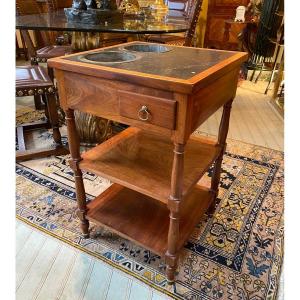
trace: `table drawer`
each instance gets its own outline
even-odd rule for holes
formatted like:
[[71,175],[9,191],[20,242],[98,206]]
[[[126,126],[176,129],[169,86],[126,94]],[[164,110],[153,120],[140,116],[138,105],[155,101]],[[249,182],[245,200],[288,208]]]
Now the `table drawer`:
[[118,91],[119,101],[119,114],[122,116],[133,119],[138,120],[142,122],[151,124],[155,125],[169,129],[175,129],[176,117],[176,101],[145,95],[124,91]]

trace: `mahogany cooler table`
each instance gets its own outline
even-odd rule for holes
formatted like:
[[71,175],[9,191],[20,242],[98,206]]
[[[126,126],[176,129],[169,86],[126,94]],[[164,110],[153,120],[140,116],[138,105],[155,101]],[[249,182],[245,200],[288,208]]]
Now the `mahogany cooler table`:
[[[222,158],[225,150],[232,101],[235,96],[240,65],[247,59],[246,53],[160,45],[147,43],[134,42],[75,54],[49,60],[49,65],[55,69],[60,98],[60,103],[66,114],[69,142],[71,155],[70,166],[74,171],[78,208],[78,216],[81,221],[81,228],[85,237],[89,237],[89,221],[99,224],[136,243],[166,258],[166,273],[169,284],[174,282],[179,252],[205,212],[212,214],[216,205]],[[130,127],[101,144],[81,154],[79,147],[79,140],[74,118],[74,109],[129,125]],[[87,205],[82,177],[82,169],[110,179],[114,184]],[[223,105],[223,112],[217,142],[212,142],[191,135],[206,119]],[[210,188],[202,187],[196,183],[213,164],[214,168]]]

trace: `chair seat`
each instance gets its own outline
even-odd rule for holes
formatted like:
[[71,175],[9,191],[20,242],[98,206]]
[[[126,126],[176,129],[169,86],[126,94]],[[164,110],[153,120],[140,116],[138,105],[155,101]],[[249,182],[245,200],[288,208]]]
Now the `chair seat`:
[[16,67],[16,90],[17,96],[24,96],[38,94],[42,94],[46,92],[49,93],[54,93],[54,88],[53,83],[49,77],[46,70],[42,67],[37,65],[30,65],[28,66],[20,66]]
[[71,46],[59,45],[48,45],[50,46],[46,46],[38,50],[37,49],[37,54],[36,56],[40,58],[47,58],[45,59],[53,58],[66,55],[72,53],[72,48]]
[[184,43],[185,37],[181,36],[171,35],[166,34],[163,34],[159,35],[149,35],[147,39],[147,41],[152,42],[164,43],[165,44],[172,42],[178,41],[182,41],[182,45]]
[[169,41],[166,43],[167,45],[180,46],[184,46],[185,44],[185,39],[181,39],[179,40],[180,39],[176,40]]

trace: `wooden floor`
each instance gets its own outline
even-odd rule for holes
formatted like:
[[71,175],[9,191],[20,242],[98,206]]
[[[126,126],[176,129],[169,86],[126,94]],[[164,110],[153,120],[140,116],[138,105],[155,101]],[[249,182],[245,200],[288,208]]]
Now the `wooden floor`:
[[89,255],[74,248],[58,240],[46,235],[22,222],[16,221],[16,300],[36,299],[43,300],[61,299],[68,300],[100,300],[104,299],[111,300],[162,300],[170,298],[156,291],[134,278]]
[[[119,299],[156,300],[170,299],[134,278],[97,259],[75,249],[22,223],[17,220],[16,227],[16,300],[37,299],[43,300],[62,299],[70,300],[81,299],[87,300],[96,299],[121,300]],[[283,150],[283,119],[269,102],[271,98],[253,90],[258,89],[252,84],[247,82],[238,89],[232,112],[232,117],[230,123],[229,138],[279,150]],[[201,126],[199,130],[210,135],[216,135],[218,131],[218,125],[221,115],[221,111],[220,110]],[[283,299],[282,283],[278,299]]]
[[[271,103],[271,97],[259,92],[254,92],[253,90],[257,85],[247,81],[239,88],[238,88],[236,97],[233,103],[229,129],[228,138],[239,140],[244,142],[262,146],[273,149],[283,151],[284,145],[284,128],[282,116],[279,114]],[[217,135],[218,131],[218,126],[221,118],[222,110],[219,110],[200,126],[199,130],[210,135]],[[261,85],[265,85],[264,81]]]

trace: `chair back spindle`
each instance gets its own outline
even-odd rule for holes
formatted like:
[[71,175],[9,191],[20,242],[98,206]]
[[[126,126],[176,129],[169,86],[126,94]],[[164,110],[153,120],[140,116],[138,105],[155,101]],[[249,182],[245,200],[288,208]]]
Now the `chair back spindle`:
[[[38,5],[36,0],[16,0],[16,11],[17,15],[41,14],[42,12]],[[35,39],[38,45],[38,48],[43,47],[50,44],[50,37],[49,32],[43,31],[37,31],[39,32],[34,32]],[[24,39],[27,44],[26,39],[28,40],[28,37],[23,36]],[[21,32],[22,36],[26,30],[22,30]],[[31,45],[28,45],[28,50]],[[33,44],[32,40],[30,44],[32,44],[33,46]],[[32,48],[30,51],[32,52]]]
[[190,26],[186,34],[185,39],[183,46],[191,46],[192,42],[195,32],[197,24],[201,10],[203,0],[195,0],[190,2],[189,9],[188,14],[189,12],[189,18]]
[[200,13],[203,0],[169,0],[168,4],[170,9],[174,11],[180,11],[180,18],[184,18],[188,22],[189,26],[188,30],[186,31],[184,36],[172,35],[168,34],[150,35],[147,40],[151,42],[155,42],[172,45],[184,46],[188,46],[188,47],[192,46],[192,43]]
[[191,0],[168,0],[167,3],[169,10],[181,12],[183,16],[188,16],[190,4],[193,1]]

